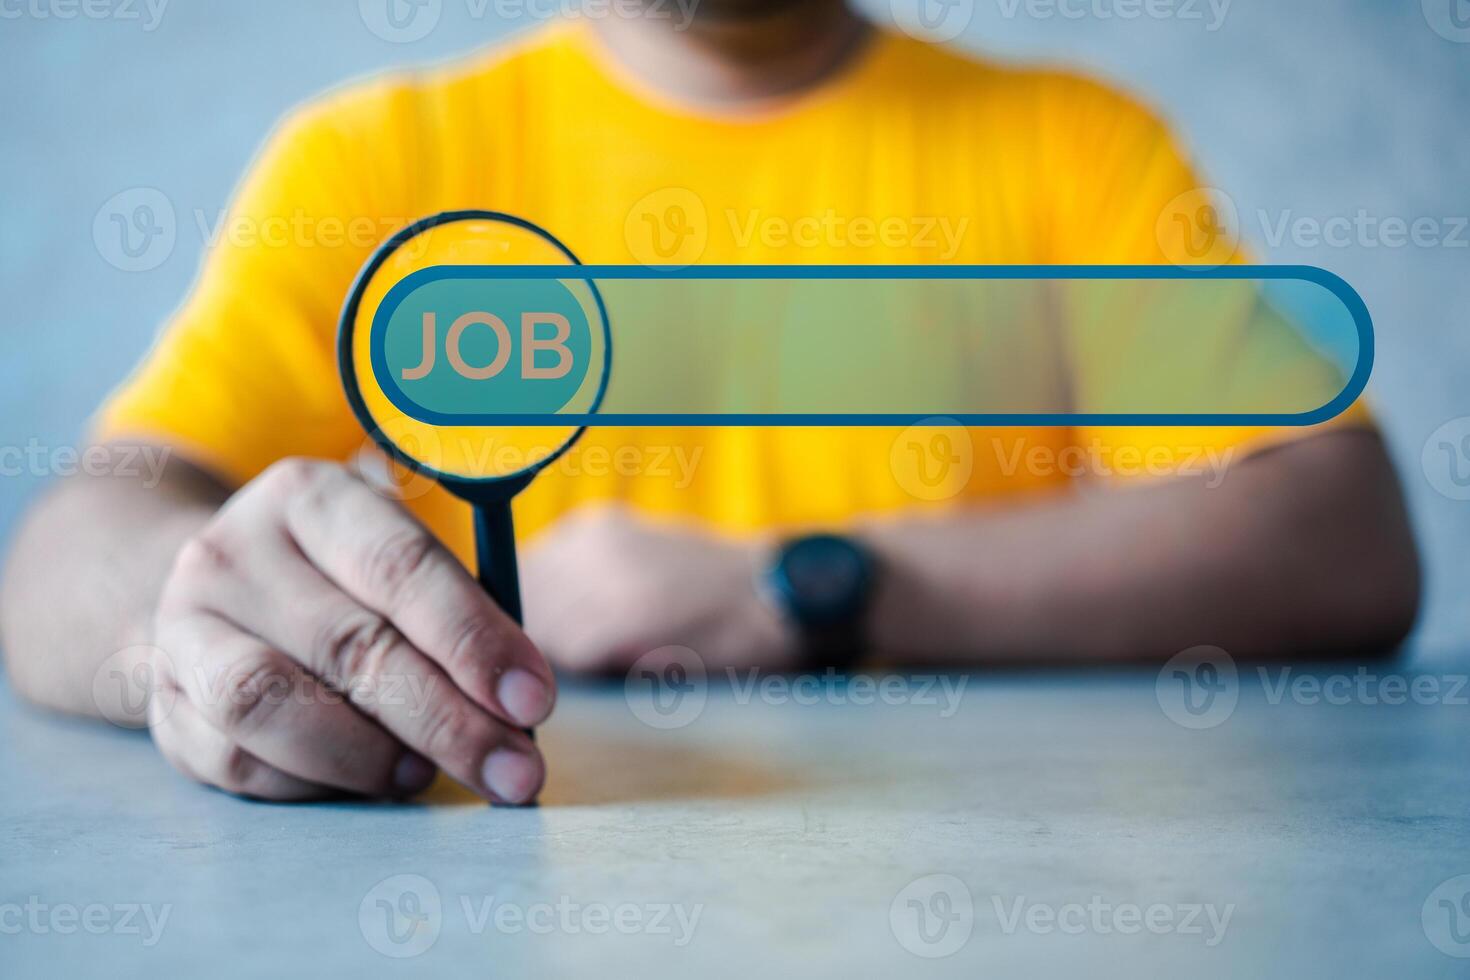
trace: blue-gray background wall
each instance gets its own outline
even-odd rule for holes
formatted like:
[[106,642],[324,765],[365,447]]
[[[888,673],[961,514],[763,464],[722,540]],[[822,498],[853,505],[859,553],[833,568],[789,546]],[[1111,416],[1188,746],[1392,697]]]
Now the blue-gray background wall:
[[[1453,480],[1452,461],[1470,471],[1470,454],[1453,461],[1440,447],[1447,423],[1470,416],[1470,232],[1459,226],[1470,212],[1470,25],[1469,0],[1209,0],[954,0],[967,26],[954,43],[1002,55],[1078,62],[1146,96],[1178,125],[1213,183],[1230,192],[1250,247],[1266,261],[1315,263],[1341,274],[1361,291],[1375,317],[1380,350],[1371,391],[1409,492],[1429,568],[1429,603],[1416,649],[1424,659],[1470,659],[1470,503]],[[533,24],[534,14],[506,20],[503,12],[549,10],[565,0],[439,0],[440,18],[425,38],[405,43],[385,40],[369,28],[374,0],[152,0],[77,0],[0,0],[0,295],[3,299],[3,357],[0,361],[0,446],[74,446],[90,410],[138,357],[191,282],[204,242],[193,215],[213,219],[264,133],[288,106],[319,89],[390,64],[442,58]],[[94,245],[93,218],[114,195],[136,188],[160,189],[178,213],[176,244],[161,264],[146,272],[121,272]],[[0,476],[0,537],[6,537],[43,476]],[[1418,244],[1395,246],[1374,229],[1389,220],[1432,219]],[[1317,242],[1309,231],[1337,217],[1356,223],[1345,241]],[[1468,419],[1447,431],[1453,444],[1470,434]],[[891,19],[891,9],[866,0],[875,17]]]

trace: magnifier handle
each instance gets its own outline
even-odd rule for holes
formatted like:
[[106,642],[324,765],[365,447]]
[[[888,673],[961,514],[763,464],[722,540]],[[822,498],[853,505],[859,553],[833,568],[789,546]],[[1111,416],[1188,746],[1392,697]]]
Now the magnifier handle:
[[474,528],[479,582],[500,608],[518,624],[524,623],[519,583],[511,502],[507,500],[474,506]]
[[[523,625],[523,618],[515,543],[513,517],[510,499],[473,505],[478,581],[496,604],[519,625]],[[534,740],[534,731],[525,728],[525,733]]]

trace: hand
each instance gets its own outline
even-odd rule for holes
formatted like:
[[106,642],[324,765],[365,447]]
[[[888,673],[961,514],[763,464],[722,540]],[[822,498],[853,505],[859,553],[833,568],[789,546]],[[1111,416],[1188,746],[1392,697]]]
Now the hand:
[[690,530],[655,524],[619,507],[604,507],[573,513],[535,541],[522,557],[522,580],[528,633],[558,666],[572,670],[623,673],[641,656],[664,646],[684,646],[696,651],[708,667],[741,665],[783,669],[796,663],[796,634],[755,590],[756,575],[763,548]]
[[234,495],[208,524],[182,547],[157,604],[154,645],[162,652],[155,670],[175,697],[152,697],[148,719],[157,747],[184,774],[233,793],[274,800],[300,800],[340,794],[405,797],[427,788],[437,768],[494,802],[521,803],[534,799],[544,780],[544,760],[522,729],[543,722],[552,709],[555,681],[535,646],[489,598],[458,561],[398,504],[379,495],[339,465],[319,461],[287,460],[275,465]]

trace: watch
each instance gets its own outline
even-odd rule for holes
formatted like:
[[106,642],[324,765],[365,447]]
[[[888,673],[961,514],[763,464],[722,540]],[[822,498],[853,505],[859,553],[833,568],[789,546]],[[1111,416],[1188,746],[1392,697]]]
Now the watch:
[[765,589],[799,633],[805,666],[846,670],[858,662],[864,651],[864,623],[873,587],[875,565],[870,551],[850,538],[832,534],[819,534],[792,539],[781,545],[764,577]]

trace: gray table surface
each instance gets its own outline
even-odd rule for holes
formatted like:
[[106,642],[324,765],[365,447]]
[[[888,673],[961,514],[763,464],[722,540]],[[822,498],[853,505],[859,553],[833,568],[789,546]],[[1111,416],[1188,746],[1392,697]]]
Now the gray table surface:
[[0,691],[0,976],[323,976],[965,976],[1433,977],[1470,975],[1470,852],[1470,691],[1456,675],[1433,674],[1405,699],[1389,677],[1415,678],[1412,668],[1388,663],[1361,680],[1351,668],[1313,670],[1311,677],[1342,677],[1322,695],[1243,666],[1233,699],[1187,729],[1155,671],[970,675],[924,691],[920,678],[894,682],[886,691],[813,679],[800,688],[710,684],[669,715],[651,714],[643,691],[618,685],[568,688],[541,738],[554,769],[541,808],[492,811],[442,782],[419,804],[264,805],[194,786],[165,766],[144,735],[39,713]]

